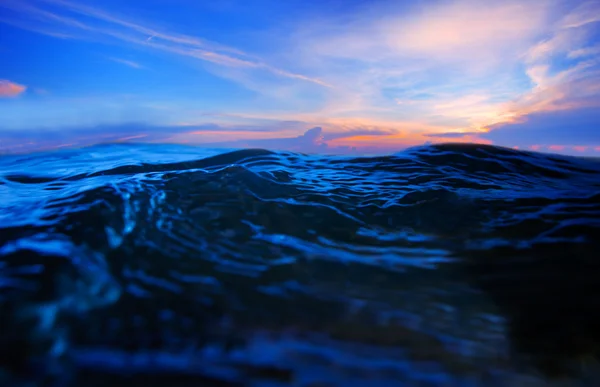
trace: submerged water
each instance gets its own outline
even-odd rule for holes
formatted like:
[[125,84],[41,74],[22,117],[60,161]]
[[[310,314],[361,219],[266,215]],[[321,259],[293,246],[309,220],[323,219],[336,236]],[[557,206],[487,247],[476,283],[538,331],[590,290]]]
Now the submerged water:
[[411,149],[390,157],[322,157],[260,150],[226,151],[177,146],[120,144],[43,154],[0,157],[0,384],[20,386],[358,386],[597,386],[600,378],[595,358],[600,352],[600,161],[529,153],[488,146],[448,144]]

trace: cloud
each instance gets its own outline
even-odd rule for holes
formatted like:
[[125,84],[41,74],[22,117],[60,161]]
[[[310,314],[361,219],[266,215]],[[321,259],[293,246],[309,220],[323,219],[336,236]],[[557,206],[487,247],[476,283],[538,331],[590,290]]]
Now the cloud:
[[292,137],[253,139],[238,140],[204,144],[205,146],[214,147],[237,148],[262,148],[274,150],[283,150],[310,153],[320,153],[327,149],[328,145],[323,138],[323,129],[320,127],[315,127],[305,131],[301,136]]
[[0,79],[0,98],[10,98],[15,97],[21,94],[25,91],[27,87],[7,80]]
[[307,21],[303,20],[291,38],[296,49],[291,51],[294,62],[335,86],[329,93],[327,102],[315,115],[319,117],[349,118],[358,117],[389,121],[431,123],[444,126],[443,131],[464,130],[476,130],[492,123],[511,119],[505,105],[527,91],[521,75],[515,76],[525,52],[544,35],[551,32],[552,0],[485,2],[470,0],[444,1],[433,2],[395,3],[373,3],[368,12],[355,15],[330,15],[322,20]]
[[[77,147],[109,142],[125,142],[129,141],[150,143],[157,142],[178,142],[225,147],[263,147],[271,149],[295,149],[310,152],[315,144],[322,144],[326,147],[322,128],[318,127],[307,130],[303,135],[290,137],[279,137],[282,135],[275,132],[278,128],[285,127],[285,122],[272,122],[266,126],[206,123],[193,125],[155,125],[138,122],[120,124],[109,124],[81,127],[46,127],[30,128],[18,130],[0,129],[0,152],[4,153],[28,151],[66,146],[71,147]],[[296,126],[300,123],[292,123]]]
[[[308,44],[315,54],[335,58],[355,59],[374,64],[387,60],[402,59],[426,59],[428,63],[440,60],[476,66],[481,66],[472,59],[488,59],[492,56],[493,61],[485,64],[497,64],[502,60],[514,60],[520,49],[526,49],[545,28],[551,3],[543,0],[526,2],[512,0],[500,2],[483,2],[472,0],[461,0],[457,1],[439,1],[405,7],[376,9],[369,15],[361,16],[350,21],[350,26],[338,27],[328,19],[320,23],[309,23],[301,38],[316,38]],[[511,54],[508,59],[503,54]]]
[[565,29],[581,27],[592,23],[600,21],[600,2],[592,0],[590,1],[586,1],[577,7],[562,20],[561,25],[562,28]]
[[[198,125],[151,125],[143,123],[132,123],[117,125],[102,125],[74,128],[41,128],[15,131],[0,129],[0,154],[29,152],[89,146],[98,144],[130,142],[137,143],[182,143],[210,148],[237,149],[244,148],[258,148],[314,154],[361,155],[371,155],[392,154],[408,147],[444,142],[451,138],[453,142],[472,142],[490,144],[490,140],[478,136],[482,133],[460,133],[460,137],[454,133],[442,133],[415,135],[408,133],[391,132],[385,129],[365,129],[357,128],[344,132],[332,125],[327,130],[319,126],[306,130],[300,135],[283,135],[275,129],[284,126],[286,122],[276,122],[269,120],[263,120],[271,123],[264,127],[249,125],[228,125],[209,123]],[[541,144],[524,141],[518,145],[510,145],[517,149],[528,149],[536,151],[597,156],[600,151],[600,145],[585,145],[585,138],[575,145],[560,142],[561,138],[549,138],[548,142]],[[541,137],[534,132],[532,136],[532,141]],[[294,126],[302,124],[306,127],[307,123],[293,122]],[[491,132],[485,136],[499,133]]]
[[525,117],[530,114],[540,112],[578,109],[600,105],[600,51],[595,39],[595,34],[598,28],[600,9],[600,1],[587,1],[573,8],[563,17],[557,21],[549,37],[540,41],[529,49],[525,57],[525,72],[534,87],[507,106],[507,110],[512,111],[514,118]]
[[[317,149],[364,147],[396,148],[440,140],[495,142],[518,147],[561,145],[569,147],[597,146],[589,129],[594,125],[593,113],[600,103],[600,48],[597,37],[600,10],[598,1],[547,0],[487,2],[472,0],[437,0],[429,2],[372,2],[361,12],[322,13],[322,18],[287,18],[280,32],[264,41],[266,55],[260,58],[238,49],[193,36],[155,28],[146,23],[66,0],[4,0],[0,5],[14,11],[16,22],[46,31],[93,41],[113,42],[199,60],[211,73],[230,79],[259,94],[234,114],[216,119],[225,128],[177,130],[162,140],[198,143],[238,141],[242,144],[271,140],[270,144],[300,144],[309,138],[296,135],[310,126],[322,126],[320,143],[304,142]],[[184,101],[174,101],[167,110],[169,117],[194,123],[212,119]],[[572,140],[574,133],[582,134],[579,141]]]
[[[318,126],[307,130],[300,136],[279,137],[250,138],[216,142],[208,142],[202,141],[201,146],[223,148],[263,148],[273,150],[291,151],[304,153],[321,154],[348,154],[352,155],[369,154],[389,154],[421,142],[404,138],[404,142],[393,138],[384,146],[368,143],[362,143],[358,140],[363,137],[374,138],[380,137],[384,138],[396,135],[384,130],[371,130],[355,129],[348,132],[337,131],[329,132]],[[183,136],[189,139],[188,144],[198,143],[188,135]]]
[[462,138],[468,136],[478,136],[482,134],[481,132],[447,132],[443,133],[428,133],[422,134],[427,137],[444,138]]
[[[294,151],[303,153],[356,154],[362,152],[381,153],[397,151],[407,146],[418,144],[420,140],[404,142],[392,141],[387,143],[390,146],[382,148],[368,143],[345,144],[338,141],[346,139],[353,141],[362,135],[366,135],[371,138],[393,136],[388,130],[364,129],[357,128],[347,132],[341,132],[335,127],[329,132],[320,127],[314,127],[297,136],[283,134],[276,129],[285,127],[286,122],[264,121],[271,122],[265,126],[219,124],[209,123],[198,125],[151,125],[143,123],[131,123],[116,125],[99,125],[87,127],[55,128],[32,128],[25,130],[12,130],[0,129],[0,153],[20,153],[69,147],[80,147],[103,143],[126,142],[153,143],[183,143],[213,148],[262,148],[276,150]],[[302,123],[306,129],[307,123],[292,122],[287,124],[296,127]]]
[[501,145],[512,145],[527,146],[536,145],[545,146],[555,144],[559,144],[567,146],[600,146],[600,115],[596,106],[571,110],[542,111],[530,114],[527,118],[519,122],[499,124],[493,127],[490,132],[479,135]]
[[537,152],[550,153],[556,153],[560,154],[586,157],[596,157],[596,158],[600,156],[600,146],[595,147],[591,146],[563,145],[559,145],[555,144],[545,145],[534,144],[527,147],[519,147],[519,149],[528,150]]
[[366,129],[359,128],[355,129],[351,129],[342,131],[325,133],[323,136],[324,141],[336,140],[350,137],[363,136],[387,136],[395,134],[395,132],[389,129]]
[[525,73],[532,84],[532,88],[511,101],[499,106],[503,114],[486,126],[489,133],[480,133],[480,137],[501,145],[527,147],[534,150],[569,153],[590,153],[600,142],[600,116],[597,112],[600,107],[600,52],[593,39],[600,20],[592,10],[600,11],[600,2],[588,2],[577,6],[557,21],[549,37],[540,41],[529,49],[524,58]]
[[600,105],[600,47],[597,43],[597,37],[600,2],[594,1],[584,3],[552,0],[487,2],[468,0],[447,1],[443,0],[409,5],[375,5],[362,15],[306,23],[296,35],[297,44],[303,46],[297,53],[297,60],[325,69],[321,76],[337,86],[331,91],[329,102],[315,115],[342,118],[360,117],[364,119],[396,121],[399,125],[421,123],[424,134],[428,132],[427,124],[442,127],[434,131],[443,133],[466,132],[484,132],[502,123],[516,123],[537,112],[578,109]]
[[54,148],[64,146],[85,146],[99,143],[132,141],[149,142],[165,142],[177,134],[207,134],[218,133],[222,134],[228,132],[253,134],[262,131],[268,132],[268,128],[260,128],[249,126],[224,126],[210,123],[199,125],[153,125],[137,122],[118,124],[107,124],[82,127],[41,127],[16,130],[0,128],[0,153],[18,152]]
[[141,69],[144,67],[139,64],[139,63],[129,60],[122,59],[118,58],[111,58],[113,57],[109,58],[108,59],[114,62],[119,63],[132,68],[137,69]]
[[21,1],[5,0],[0,5],[15,12],[18,16],[38,20],[36,25],[28,21],[12,24],[27,29],[42,23],[44,27],[34,27],[36,32],[44,33],[48,31],[49,35],[76,36],[81,39],[92,40],[103,38],[107,38],[131,44],[140,48],[149,48],[182,56],[195,58],[207,62],[227,67],[259,69],[269,72],[278,76],[302,81],[324,86],[330,86],[322,80],[279,68],[251,56],[240,50],[204,40],[194,36],[162,31],[148,26],[115,16],[99,9],[68,1],[60,0],[25,0]]
[[567,57],[567,58],[572,59],[576,59],[596,56],[600,54],[600,45],[596,45],[594,46],[590,46],[590,47],[574,49],[568,52]]
[[529,2],[513,1],[493,2],[487,3],[479,1],[457,1],[438,3],[432,7],[421,7],[415,17],[407,18],[399,22],[395,18],[379,24],[381,32],[386,39],[388,45],[400,52],[419,57],[433,58],[450,62],[470,62],[468,66],[495,65],[501,60],[514,59],[503,55],[515,55],[515,48],[524,48],[544,28],[548,10],[548,1],[534,1]]

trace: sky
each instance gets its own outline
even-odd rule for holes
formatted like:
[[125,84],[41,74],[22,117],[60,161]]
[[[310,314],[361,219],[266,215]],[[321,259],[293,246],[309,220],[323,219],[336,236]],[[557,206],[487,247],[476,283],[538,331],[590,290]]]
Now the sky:
[[233,147],[257,147],[329,154],[388,153],[418,145],[442,142],[475,142],[545,152],[600,156],[600,0],[585,1],[571,0],[393,0],[222,0],[213,2],[189,0],[0,0],[0,153],[21,152],[127,141]]

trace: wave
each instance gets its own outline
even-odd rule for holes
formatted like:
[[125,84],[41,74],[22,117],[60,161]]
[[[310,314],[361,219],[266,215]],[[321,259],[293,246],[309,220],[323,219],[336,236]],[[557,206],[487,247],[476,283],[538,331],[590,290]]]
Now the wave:
[[501,385],[565,383],[580,385],[599,381],[595,366],[581,367],[581,359],[595,357],[600,347],[600,291],[598,255],[600,248],[600,161],[536,153],[483,145],[444,144],[414,148],[391,156],[369,157],[318,156],[256,149],[228,151],[180,146],[118,144],[62,152],[0,157],[0,315],[5,316],[0,336],[0,360],[9,383],[28,383],[31,372],[80,386],[114,384],[144,385],[150,380],[181,380],[181,385],[308,385],[319,382],[346,386],[427,383],[431,385]]

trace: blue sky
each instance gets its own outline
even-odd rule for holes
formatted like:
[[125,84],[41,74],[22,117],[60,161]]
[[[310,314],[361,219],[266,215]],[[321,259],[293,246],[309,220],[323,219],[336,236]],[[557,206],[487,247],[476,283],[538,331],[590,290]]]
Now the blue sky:
[[437,0],[429,1],[323,1],[227,0],[212,2],[185,0],[1,0],[0,11],[0,150],[5,152],[86,145],[110,141],[137,141],[258,146],[335,153],[368,151],[385,153],[428,142],[466,141],[564,153],[600,155],[600,1],[546,0],[514,1]]

